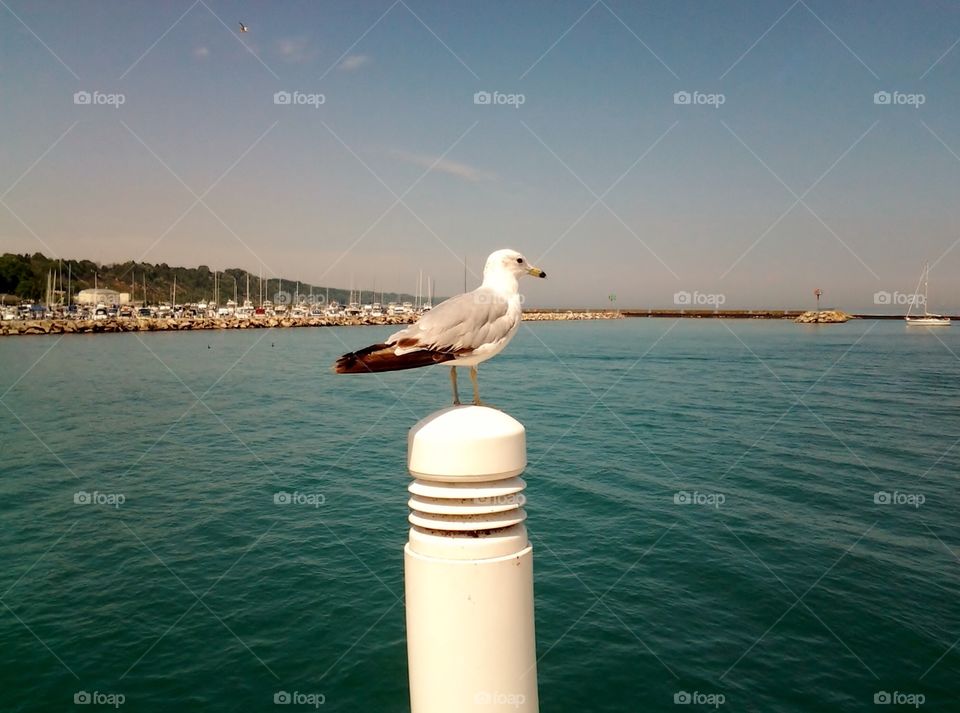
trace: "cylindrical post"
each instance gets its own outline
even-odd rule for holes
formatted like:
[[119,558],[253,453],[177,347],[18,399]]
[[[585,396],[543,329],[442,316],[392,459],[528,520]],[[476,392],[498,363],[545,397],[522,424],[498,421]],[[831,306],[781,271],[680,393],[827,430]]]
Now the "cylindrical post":
[[502,411],[480,406],[456,406],[436,412],[412,427],[408,439],[408,469],[415,479],[409,487],[410,530],[405,552],[406,617],[411,705],[411,713],[466,713],[472,711],[538,711],[533,595],[533,555],[524,524],[525,482],[519,477],[526,465],[525,431],[523,425]]

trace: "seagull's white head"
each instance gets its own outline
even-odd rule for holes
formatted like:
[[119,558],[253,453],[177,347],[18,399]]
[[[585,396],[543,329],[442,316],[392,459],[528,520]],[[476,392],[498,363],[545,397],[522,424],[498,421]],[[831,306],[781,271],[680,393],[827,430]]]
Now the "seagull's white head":
[[546,278],[546,273],[538,268],[532,266],[522,254],[514,250],[508,249],[503,249],[493,252],[487,259],[484,270],[484,283],[502,280],[505,276],[510,276],[515,280],[520,277],[527,274],[542,278]]

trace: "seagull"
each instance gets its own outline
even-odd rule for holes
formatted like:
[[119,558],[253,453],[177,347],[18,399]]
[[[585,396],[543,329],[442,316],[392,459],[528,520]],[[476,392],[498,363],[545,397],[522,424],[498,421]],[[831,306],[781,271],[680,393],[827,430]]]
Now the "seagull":
[[249,31],[247,26],[243,23],[239,22],[240,29],[240,33],[245,33]]
[[481,287],[446,300],[421,316],[417,322],[393,334],[385,341],[342,356],[334,363],[334,373],[369,373],[400,370],[440,364],[449,364],[454,406],[461,404],[458,393],[456,366],[469,367],[475,405],[481,406],[476,366],[503,351],[517,330],[521,320],[521,299],[517,278],[527,274],[545,279],[546,273],[530,264],[521,253],[510,249],[501,249],[492,253],[486,261]]

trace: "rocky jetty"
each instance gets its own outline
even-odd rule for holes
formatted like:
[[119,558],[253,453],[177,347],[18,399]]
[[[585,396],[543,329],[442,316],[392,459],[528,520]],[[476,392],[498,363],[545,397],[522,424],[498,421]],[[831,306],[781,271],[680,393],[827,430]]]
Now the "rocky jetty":
[[856,319],[855,316],[840,310],[825,310],[819,311],[811,310],[804,313],[794,319],[795,323],[825,323],[829,324],[836,323],[843,323],[852,319]]
[[623,315],[619,311],[605,310],[550,310],[548,311],[532,311],[523,313],[522,318],[525,321],[562,321],[595,320],[622,319]]
[[[0,322],[0,336],[15,335],[48,335],[138,332],[164,332],[206,330],[314,327],[378,325],[403,325],[416,320],[412,316],[351,317],[279,317],[273,316],[202,318],[174,318],[78,320],[70,319],[35,320],[12,320]],[[524,320],[537,321],[559,321],[620,318],[620,314],[610,311],[532,311],[523,314]]]
[[756,309],[752,310],[712,309],[693,309],[676,307],[672,309],[629,309],[621,311],[624,317],[664,318],[681,319],[794,319],[802,314],[802,310],[776,310]]
[[410,320],[394,317],[366,318],[337,317],[331,318],[253,317],[249,318],[222,317],[218,318],[173,318],[78,320],[68,319],[9,321],[0,323],[0,335],[33,334],[84,334],[138,332],[162,332],[235,329],[262,329],[304,327],[405,324]]

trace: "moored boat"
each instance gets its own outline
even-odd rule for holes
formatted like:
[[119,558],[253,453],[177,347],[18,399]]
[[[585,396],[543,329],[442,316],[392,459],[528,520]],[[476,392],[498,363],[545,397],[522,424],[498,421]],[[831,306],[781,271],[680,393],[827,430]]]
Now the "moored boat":
[[[919,281],[905,319],[908,326],[950,326],[951,322],[950,318],[937,314],[928,312],[928,294],[929,264],[925,264]],[[920,287],[922,283],[923,289],[923,297],[922,301],[924,313],[922,316],[914,316],[911,314],[914,306],[920,301]]]

